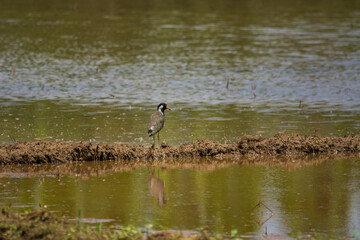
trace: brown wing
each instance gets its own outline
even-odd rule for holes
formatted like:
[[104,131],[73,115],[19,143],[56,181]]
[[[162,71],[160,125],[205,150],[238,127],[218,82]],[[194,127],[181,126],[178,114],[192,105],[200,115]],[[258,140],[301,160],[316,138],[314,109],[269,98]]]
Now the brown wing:
[[155,134],[161,130],[163,128],[164,124],[164,116],[158,111],[151,115],[148,125],[148,132],[149,136],[151,136]]

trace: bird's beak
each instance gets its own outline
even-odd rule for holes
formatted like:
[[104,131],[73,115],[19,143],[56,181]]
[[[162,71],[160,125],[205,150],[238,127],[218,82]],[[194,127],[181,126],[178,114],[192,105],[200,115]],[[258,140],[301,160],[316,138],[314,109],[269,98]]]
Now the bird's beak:
[[167,105],[166,108],[167,109],[171,111],[171,110]]

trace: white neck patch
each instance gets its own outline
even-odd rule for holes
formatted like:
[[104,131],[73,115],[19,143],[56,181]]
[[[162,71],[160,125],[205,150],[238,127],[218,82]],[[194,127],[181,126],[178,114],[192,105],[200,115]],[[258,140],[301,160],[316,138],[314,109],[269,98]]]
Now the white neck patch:
[[164,115],[163,110],[162,112],[163,106],[160,106],[158,110],[162,115]]
[[164,106],[162,105],[160,106],[158,111],[161,112],[162,115],[165,115],[163,111]]

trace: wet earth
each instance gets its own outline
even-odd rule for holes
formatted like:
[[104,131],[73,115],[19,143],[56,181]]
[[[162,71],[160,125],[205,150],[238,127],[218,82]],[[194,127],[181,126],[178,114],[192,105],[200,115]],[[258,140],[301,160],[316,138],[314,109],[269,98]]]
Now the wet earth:
[[236,143],[228,144],[223,144],[208,140],[202,140],[178,146],[171,146],[164,142],[161,144],[161,148],[138,146],[123,144],[110,145],[98,143],[82,142],[78,143],[66,142],[51,142],[47,141],[33,142],[26,142],[9,145],[0,146],[0,163],[5,164],[33,164],[57,162],[86,161],[123,160],[135,161],[142,160],[173,159],[192,159],[202,157],[210,157],[221,159],[233,160],[243,156],[251,157],[262,156],[289,156],[320,153],[325,154],[354,153],[360,152],[360,136],[334,137],[316,137],[293,135],[279,135],[271,138],[264,138],[248,136],[239,139]]

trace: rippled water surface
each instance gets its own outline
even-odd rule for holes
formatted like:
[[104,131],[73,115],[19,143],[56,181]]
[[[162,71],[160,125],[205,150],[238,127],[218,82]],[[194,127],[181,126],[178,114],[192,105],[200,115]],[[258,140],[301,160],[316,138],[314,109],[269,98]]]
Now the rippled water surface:
[[360,126],[360,47],[360,7],[358,1],[320,1],[314,2],[279,1],[208,1],[176,2],[160,1],[146,2],[138,0],[129,2],[125,1],[31,1],[3,1],[0,11],[0,100],[1,142],[42,139],[65,140],[90,140],[108,142],[148,142],[146,135],[146,124],[149,116],[160,102],[165,102],[176,110],[168,114],[167,125],[163,135],[170,144],[178,144],[204,137],[216,140],[233,139],[244,134],[270,136],[278,132],[293,132],[303,134],[339,135],[358,133]]

